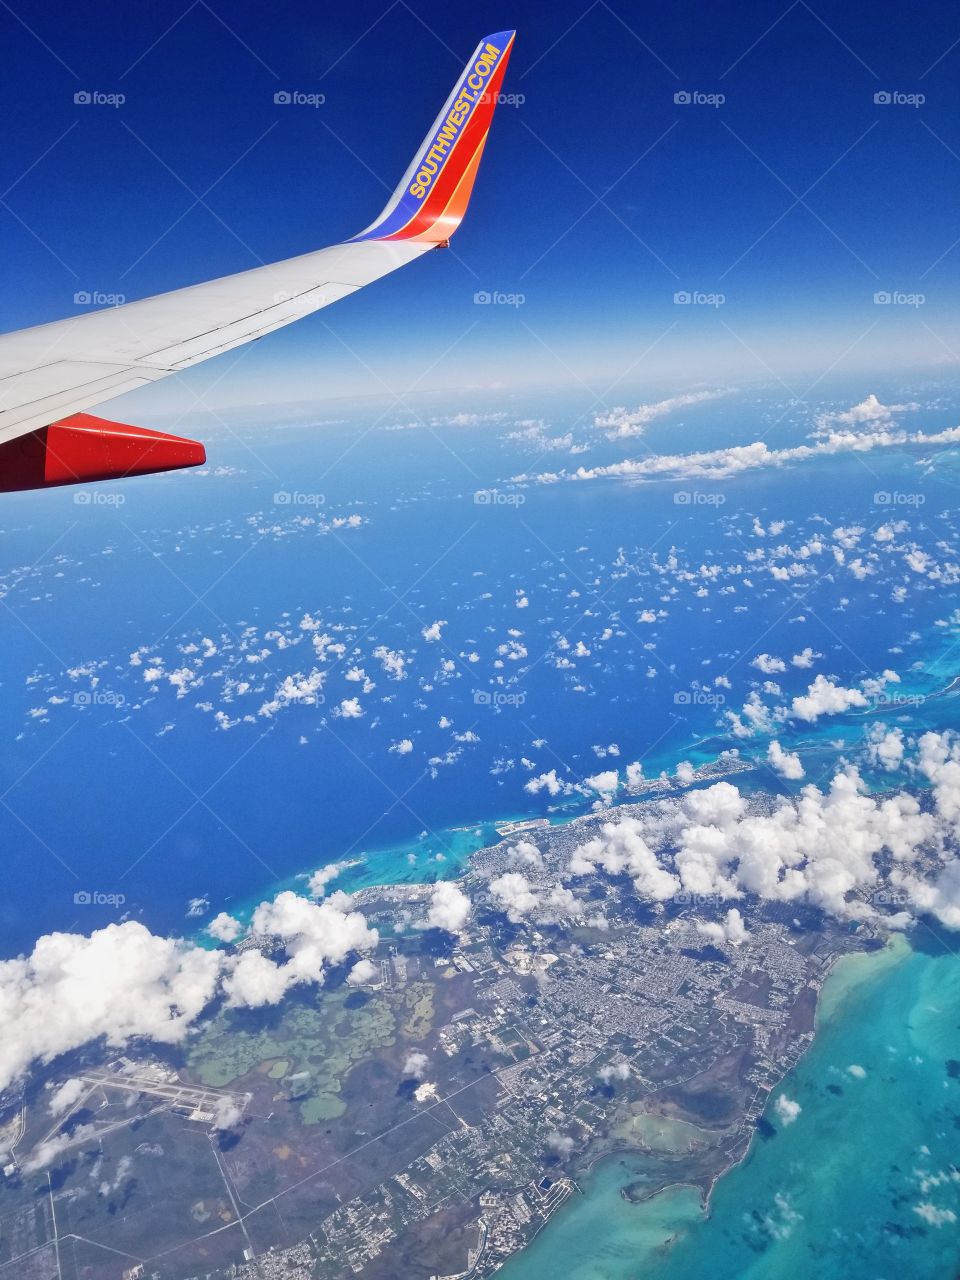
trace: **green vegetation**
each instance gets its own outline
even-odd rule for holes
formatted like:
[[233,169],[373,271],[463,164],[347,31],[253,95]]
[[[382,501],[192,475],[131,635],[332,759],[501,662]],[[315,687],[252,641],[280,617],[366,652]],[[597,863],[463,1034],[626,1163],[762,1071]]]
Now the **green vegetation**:
[[205,1085],[224,1089],[256,1070],[277,1082],[283,1096],[297,1101],[303,1122],[310,1125],[339,1117],[346,1108],[339,1096],[343,1079],[355,1064],[394,1044],[398,1036],[417,1041],[428,1035],[435,1015],[432,984],[426,982],[416,982],[401,990],[377,993],[361,1003],[349,1002],[350,991],[321,992],[315,1004],[291,1004],[265,1010],[261,1015],[225,1010],[204,1029],[192,1044],[188,1055],[188,1070]]

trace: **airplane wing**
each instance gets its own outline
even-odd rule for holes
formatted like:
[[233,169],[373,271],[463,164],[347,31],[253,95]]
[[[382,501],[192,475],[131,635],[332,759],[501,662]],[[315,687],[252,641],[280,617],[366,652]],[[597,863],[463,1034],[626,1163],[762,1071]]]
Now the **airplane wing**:
[[96,418],[81,411],[240,346],[339,300],[448,241],[463,217],[471,193],[515,35],[508,30],[485,38],[476,48],[397,189],[376,221],[346,243],[191,287],[0,336],[0,491],[47,487],[194,466],[205,462],[204,446],[188,439]]

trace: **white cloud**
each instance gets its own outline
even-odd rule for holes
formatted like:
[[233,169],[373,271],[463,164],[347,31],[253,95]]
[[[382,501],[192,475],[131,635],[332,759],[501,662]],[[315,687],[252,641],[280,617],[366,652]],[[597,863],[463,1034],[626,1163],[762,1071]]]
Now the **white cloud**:
[[616,823],[605,823],[601,830],[601,835],[577,847],[571,857],[569,868],[571,874],[577,876],[587,875],[600,868],[611,875],[626,874],[630,876],[639,895],[656,900],[667,900],[681,888],[679,878],[663,867],[643,837],[643,828],[640,820],[628,818]]
[[584,785],[598,793],[607,800],[612,799],[619,787],[619,775],[617,770],[606,770],[584,779]]
[[801,652],[792,656],[791,661],[792,665],[800,669],[810,668],[815,660],[823,657],[823,654],[815,652],[810,646],[806,646]]
[[600,1080],[608,1084],[614,1081],[624,1081],[630,1078],[631,1070],[628,1062],[622,1060],[618,1062],[605,1064],[597,1071],[597,1075]]
[[565,795],[571,794],[575,789],[572,784],[561,781],[558,777],[555,769],[552,769],[526,781],[523,789],[530,794],[537,794],[542,791],[546,791],[550,796]]
[[400,755],[405,755],[410,754],[413,750],[413,744],[412,740],[408,738],[404,738],[392,744],[389,748],[390,752]]
[[785,672],[787,668],[783,659],[765,653],[761,653],[752,660],[750,665],[756,668],[765,674],[772,674]]
[[809,723],[815,722],[820,716],[838,714],[852,707],[864,707],[868,705],[867,698],[861,690],[845,688],[835,681],[820,674],[809,687],[806,694],[794,697],[790,710],[793,717]]
[[939,1228],[944,1225],[951,1225],[957,1222],[957,1216],[954,1210],[947,1208],[939,1208],[928,1202],[922,1202],[914,1207],[914,1212],[924,1220],[928,1225]]
[[874,764],[888,772],[893,772],[899,768],[904,758],[905,746],[903,731],[896,727],[889,729],[883,724],[874,724],[867,734],[867,747],[869,755]]
[[339,861],[322,866],[310,876],[308,883],[309,894],[314,898],[322,898],[326,893],[328,885],[346,869],[353,864],[347,861]]
[[893,860],[890,881],[915,911],[929,911],[950,928],[960,928],[960,860],[941,850],[939,870],[921,877],[917,868],[922,853],[933,853],[960,828],[960,739],[931,733],[921,740],[919,769],[933,782],[934,813],[908,793],[868,796],[853,765],[838,772],[826,792],[808,784],[795,799],[783,798],[769,811],[755,812],[734,785],[724,781],[690,793],[676,804],[651,807],[642,817],[604,824],[598,836],[575,849],[569,867],[570,875],[585,876],[600,870],[612,875],[630,874],[638,896],[656,901],[670,899],[681,889],[688,894],[710,894],[733,900],[747,893],[772,901],[805,901],[841,919],[871,919],[882,915],[868,898],[880,881],[879,856],[886,850]]
[[175,940],[155,936],[137,921],[110,925],[88,936],[60,933],[40,937],[31,955],[0,963],[0,1021],[7,1032],[0,1044],[0,1087],[6,1087],[35,1060],[49,1061],[58,1055],[102,1036],[115,1048],[138,1036],[169,1044],[178,1043],[215,993],[222,963],[221,953]]
[[399,681],[406,677],[406,664],[407,660],[401,652],[390,650],[387,646],[381,645],[373,650],[373,656],[379,660],[384,671],[390,679]]
[[819,435],[828,431],[834,423],[849,426],[877,425],[890,422],[894,414],[919,408],[916,404],[900,404],[889,406],[882,404],[874,393],[870,393],[863,401],[847,410],[827,412],[819,415],[816,420]]
[[207,925],[207,933],[216,940],[227,943],[235,941],[243,931],[243,927],[240,922],[226,912],[221,912]]
[[64,1114],[76,1105],[88,1090],[90,1086],[80,1079],[72,1077],[53,1092],[48,1103],[48,1110],[51,1116],[58,1117]]
[[430,642],[435,642],[441,640],[441,631],[443,627],[447,625],[446,620],[438,620],[423,628],[421,633],[425,641]]
[[218,1099],[213,1111],[212,1127],[215,1131],[228,1132],[237,1128],[243,1120],[244,1107],[237,1099],[229,1095],[224,1095]]
[[440,881],[435,886],[431,895],[426,921],[428,927],[441,929],[454,933],[464,928],[471,915],[471,903],[466,894],[452,881]]
[[784,1094],[780,1094],[774,1104],[774,1111],[777,1117],[784,1126],[792,1125],[801,1114],[802,1108],[798,1102],[789,1098]]
[[772,449],[763,441],[713,450],[673,455],[658,455],[588,468],[580,467],[574,472],[556,472],[514,476],[513,481],[519,483],[534,480],[544,484],[562,481],[587,481],[606,478],[613,479],[641,480],[659,478],[688,478],[721,479],[759,468],[776,467],[843,453],[861,453],[879,449],[908,445],[926,447],[960,444],[960,426],[931,434],[891,429],[868,431],[832,430],[817,442],[780,449]]
[[777,739],[769,743],[767,757],[770,764],[779,775],[789,780],[798,780],[804,777],[804,769],[798,754],[785,751]]
[[749,936],[746,926],[741,913],[737,908],[730,908],[722,922],[696,922],[696,927],[699,933],[709,941],[719,944],[726,943],[735,946],[740,946]]
[[367,958],[361,958],[353,965],[346,978],[347,984],[356,986],[368,984],[379,976],[379,971],[376,965]]
[[411,1051],[406,1056],[402,1070],[403,1077],[419,1080],[423,1080],[430,1064],[427,1054],[419,1051]]
[[490,892],[497,906],[506,913],[511,921],[518,922],[531,913],[539,906],[539,898],[526,877],[520,872],[506,872],[490,882]]
[[658,402],[639,406],[631,411],[621,406],[594,417],[594,426],[603,431],[610,440],[638,437],[643,434],[648,423],[675,410],[722,397],[730,394],[730,390],[714,390],[681,394]]

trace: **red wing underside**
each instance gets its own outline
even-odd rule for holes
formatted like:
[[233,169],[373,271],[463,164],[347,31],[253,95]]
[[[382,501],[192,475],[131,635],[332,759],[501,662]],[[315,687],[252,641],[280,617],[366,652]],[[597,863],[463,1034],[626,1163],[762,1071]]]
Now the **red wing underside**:
[[0,493],[122,478],[201,465],[206,459],[204,445],[192,440],[139,427],[122,424],[80,413],[0,444]]

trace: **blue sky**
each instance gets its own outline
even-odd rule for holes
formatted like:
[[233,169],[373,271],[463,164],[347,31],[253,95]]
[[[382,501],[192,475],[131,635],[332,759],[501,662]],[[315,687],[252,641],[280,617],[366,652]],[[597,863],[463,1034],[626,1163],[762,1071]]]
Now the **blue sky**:
[[[1,177],[2,329],[71,315],[78,290],[139,297],[334,243],[367,225],[397,181],[476,40],[486,33],[515,25],[519,34],[504,90],[524,101],[500,106],[469,215],[452,246],[300,325],[128,401],[148,414],[190,404],[195,393],[215,407],[369,393],[545,384],[631,389],[635,385],[778,377],[800,392],[821,373],[955,364],[960,337],[954,304],[960,260],[956,211],[960,177],[960,19],[950,5],[930,3],[918,17],[893,4],[687,4],[669,6],[484,4],[467,7],[360,1],[351,5],[166,3],[135,10],[117,2],[64,10],[18,0],[0,12],[6,59],[0,97],[5,125]],[[273,95],[283,89],[324,95],[323,106],[278,106]],[[474,304],[477,290],[523,296],[522,306]],[[78,91],[125,95],[123,105],[76,105]],[[874,304],[877,293],[923,295],[923,305]],[[723,296],[723,305],[674,303],[677,292]],[[874,102],[876,93],[924,95],[922,104]],[[675,102],[684,93],[724,96],[721,104]]]

